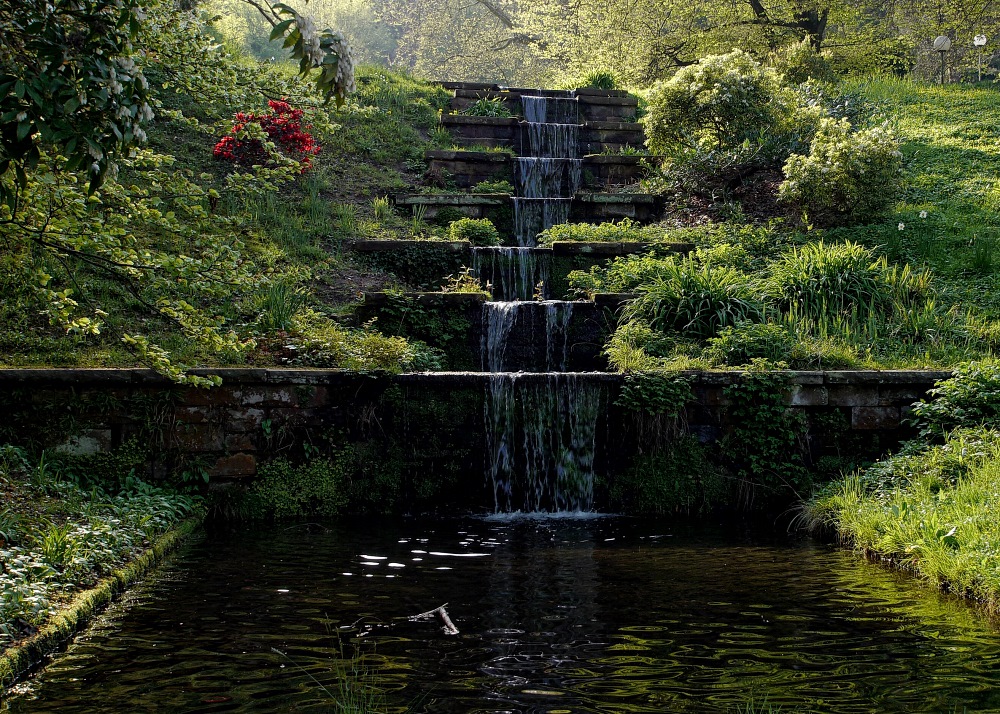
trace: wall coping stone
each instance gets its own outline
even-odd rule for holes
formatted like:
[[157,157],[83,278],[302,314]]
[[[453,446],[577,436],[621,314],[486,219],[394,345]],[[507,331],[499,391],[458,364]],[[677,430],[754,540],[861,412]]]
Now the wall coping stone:
[[[414,299],[420,304],[426,306],[460,306],[481,305],[489,299],[485,293],[473,293],[435,292],[415,292],[404,292],[402,296]],[[364,305],[369,306],[379,306],[388,304],[393,294],[382,292],[364,293]]]
[[447,193],[443,194],[398,194],[392,197],[396,205],[447,205],[451,206],[458,205],[502,205],[510,201],[510,194]]
[[389,239],[387,240],[360,240],[349,243],[350,249],[357,252],[390,252],[412,248],[422,248],[428,245],[432,245],[436,248],[441,248],[450,252],[467,252],[471,246],[470,241],[447,241]]
[[619,131],[640,132],[644,132],[643,124],[636,122],[610,121],[586,121],[581,124],[581,129],[587,130],[610,131]]
[[679,242],[675,243],[665,242],[660,243],[638,242],[594,242],[572,241],[555,241],[550,244],[553,256],[597,255],[620,256],[647,252],[651,250],[660,250],[672,253],[686,253],[694,250],[694,244]]
[[509,161],[511,157],[508,153],[502,152],[466,151],[464,150],[427,150],[424,155],[427,160],[477,161],[500,163]]
[[658,197],[651,194],[619,194],[596,192],[580,192],[576,194],[575,199],[587,203],[618,204],[652,204],[657,202]]
[[497,117],[468,115],[455,113],[446,113],[441,115],[441,124],[462,125],[491,126],[517,126],[521,121],[516,117]]
[[658,160],[664,157],[651,155],[627,155],[605,154],[588,154],[583,157],[583,164],[615,165],[626,166],[638,166],[645,160]]
[[[439,372],[391,374],[323,368],[312,369],[294,368],[199,368],[188,370],[192,374],[202,376],[219,375],[225,384],[334,384],[376,379],[405,383],[416,381],[426,382],[441,379],[453,381],[460,376],[471,383],[488,380],[492,374],[476,372]],[[168,379],[147,368],[0,368],[0,386],[17,388],[47,384],[62,385],[84,384],[95,385],[161,385],[170,383]],[[776,373],[787,375],[790,384],[805,385],[923,385],[949,378],[954,373],[946,370],[886,370],[812,371],[781,370]],[[713,371],[687,370],[676,373],[693,378],[698,385],[734,384],[745,375],[745,371]],[[603,382],[616,382],[624,378],[622,374],[610,372],[585,372],[581,373],[560,373],[589,378]],[[458,302],[485,302],[485,296],[459,293],[417,293],[426,296],[445,296]],[[543,373],[516,373],[527,379],[543,379],[548,377]]]

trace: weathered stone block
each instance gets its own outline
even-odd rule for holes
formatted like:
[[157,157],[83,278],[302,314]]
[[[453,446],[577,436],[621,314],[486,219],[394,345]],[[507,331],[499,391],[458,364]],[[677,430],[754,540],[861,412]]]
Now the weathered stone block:
[[55,449],[58,453],[76,456],[87,456],[110,450],[112,446],[112,429],[88,429],[69,437],[63,444],[58,445]]
[[233,432],[251,432],[259,430],[262,422],[265,417],[265,413],[263,409],[255,408],[240,408],[238,409],[229,409],[226,415],[226,426],[228,431]]
[[174,432],[174,445],[178,448],[196,452],[222,451],[224,447],[224,433],[221,425],[207,424],[193,424],[179,427]]
[[835,384],[827,386],[828,394],[828,405],[833,406],[845,406],[856,407],[869,406],[874,407],[880,404],[877,386],[862,384],[857,385],[843,384]]
[[249,434],[240,433],[228,434],[225,437],[225,447],[227,451],[249,452],[253,452],[258,449],[254,440]]
[[791,389],[789,403],[792,406],[827,406],[829,402],[829,396],[828,391],[825,387],[810,385],[794,384]]
[[851,421],[852,429],[859,430],[888,430],[897,429],[900,425],[900,409],[896,407],[857,406],[851,409]]
[[228,456],[220,457],[213,466],[210,472],[211,476],[225,478],[234,478],[255,476],[257,469],[257,464],[255,455],[244,453],[239,453]]
[[176,421],[181,424],[217,423],[221,420],[221,414],[212,407],[208,406],[184,406],[178,407],[174,411],[174,416]]

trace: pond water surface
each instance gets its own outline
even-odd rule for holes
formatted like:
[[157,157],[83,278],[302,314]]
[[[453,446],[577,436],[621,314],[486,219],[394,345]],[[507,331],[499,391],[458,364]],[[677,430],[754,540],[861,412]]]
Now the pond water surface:
[[[345,670],[357,694],[381,696],[380,710],[433,712],[734,712],[751,701],[765,701],[785,712],[1000,712],[1000,635],[993,624],[966,606],[833,547],[783,533],[761,535],[731,527],[674,525],[611,517],[569,519],[458,519],[446,521],[249,527],[212,534],[185,549],[152,578],[110,611],[2,708],[14,712],[333,712]],[[460,634],[447,636],[436,620],[410,621],[408,617],[444,604]]]

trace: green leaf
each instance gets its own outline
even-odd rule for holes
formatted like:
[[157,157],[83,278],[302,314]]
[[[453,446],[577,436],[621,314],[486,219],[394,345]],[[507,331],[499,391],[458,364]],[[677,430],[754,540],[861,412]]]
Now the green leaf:
[[284,35],[290,26],[296,21],[293,17],[292,19],[286,20],[276,25],[270,34],[269,40],[272,41]]

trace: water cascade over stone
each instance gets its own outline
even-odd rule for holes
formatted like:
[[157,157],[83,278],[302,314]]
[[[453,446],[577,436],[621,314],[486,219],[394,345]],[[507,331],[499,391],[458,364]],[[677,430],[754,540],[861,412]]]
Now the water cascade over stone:
[[505,373],[493,375],[487,388],[485,414],[486,424],[487,470],[495,501],[495,509],[500,512],[583,511],[591,509],[593,500],[594,462],[597,425],[601,399],[599,387],[570,373],[554,373],[527,375]]
[[[565,372],[568,367],[570,349],[569,330],[573,315],[574,302],[568,301],[534,301],[488,302],[484,304],[482,332],[483,368],[489,372],[535,371],[541,369],[547,372]],[[512,345],[510,338],[515,327],[519,336],[528,338],[530,345]],[[545,346],[545,352],[536,357],[534,348],[543,342]]]
[[549,261],[537,259],[534,248],[514,247],[476,247],[471,249],[474,272],[491,285],[493,299],[503,301],[515,301],[530,300],[535,297],[537,287],[541,284],[543,291],[549,280]]
[[515,237],[519,246],[535,246],[537,234],[547,228],[567,221],[573,197],[580,185],[582,161],[578,149],[579,115],[578,104],[575,97],[567,95],[561,97],[521,96],[524,117],[522,141],[522,157],[517,159],[515,176],[517,195],[513,200]]
[[536,286],[548,283],[547,266],[540,266],[534,249],[538,232],[568,221],[573,198],[580,186],[582,162],[578,153],[579,109],[576,97],[568,93],[561,96],[523,96],[522,156],[515,160],[514,227],[518,248],[476,248],[472,256],[477,273],[493,285],[495,302],[486,302],[483,309],[482,340],[483,369],[490,373],[485,399],[486,471],[497,511],[589,511],[593,502],[595,443],[601,396],[600,387],[567,371],[572,346],[570,333],[574,302],[536,299]]

